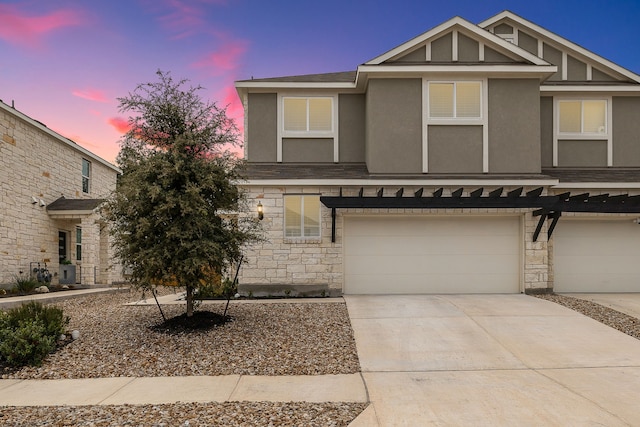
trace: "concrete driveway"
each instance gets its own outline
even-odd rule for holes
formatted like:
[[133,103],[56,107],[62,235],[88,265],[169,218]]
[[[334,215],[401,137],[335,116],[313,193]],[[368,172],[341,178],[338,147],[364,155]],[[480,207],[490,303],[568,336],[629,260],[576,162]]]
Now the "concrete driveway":
[[573,311],[550,302],[524,295],[403,295],[399,296],[345,296],[354,332],[363,375],[372,404],[353,422],[352,426],[548,426],[617,426],[640,425],[640,341]]

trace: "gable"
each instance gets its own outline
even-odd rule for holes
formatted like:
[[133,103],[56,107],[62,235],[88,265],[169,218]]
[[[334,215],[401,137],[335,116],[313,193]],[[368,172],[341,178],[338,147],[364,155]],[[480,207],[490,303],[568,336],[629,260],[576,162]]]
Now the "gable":
[[531,53],[490,33],[459,17],[456,17],[385,53],[365,63],[365,65],[376,65],[400,63],[425,64],[467,63],[549,65],[543,60]]
[[548,79],[546,83],[555,84],[565,82],[590,84],[607,83],[636,84],[640,83],[640,76],[613,63],[599,56],[592,52],[508,11],[505,11],[479,24],[479,26],[554,65],[558,68],[557,72]]

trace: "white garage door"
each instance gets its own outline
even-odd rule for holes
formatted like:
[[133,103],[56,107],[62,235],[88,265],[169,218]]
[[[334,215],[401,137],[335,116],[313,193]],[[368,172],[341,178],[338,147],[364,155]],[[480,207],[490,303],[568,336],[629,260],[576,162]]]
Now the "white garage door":
[[520,221],[518,217],[418,217],[383,216],[377,217],[344,217],[345,294],[449,293],[518,293],[520,288]]
[[554,291],[559,292],[640,292],[640,225],[634,224],[631,219],[613,221],[591,220],[560,220],[553,234],[554,270]]

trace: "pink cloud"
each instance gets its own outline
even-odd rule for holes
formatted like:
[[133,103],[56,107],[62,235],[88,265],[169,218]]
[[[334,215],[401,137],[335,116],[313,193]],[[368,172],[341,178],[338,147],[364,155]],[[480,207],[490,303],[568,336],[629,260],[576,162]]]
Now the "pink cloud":
[[44,36],[53,31],[64,28],[79,25],[84,21],[81,12],[70,10],[60,10],[52,12],[46,15],[36,16],[30,15],[20,10],[14,5],[0,5],[0,34],[0,38],[12,44],[34,48],[40,47],[43,41]]
[[178,39],[190,36],[207,27],[205,18],[207,5],[226,5],[228,0],[164,0],[160,1],[156,0],[151,0],[147,3],[151,9],[159,15],[158,20],[162,26],[174,34],[172,37]]
[[233,40],[221,46],[221,48],[214,52],[209,54],[199,61],[192,64],[193,67],[198,68],[204,68],[208,70],[211,75],[215,76],[220,75],[226,72],[234,70],[239,67],[239,60],[247,50],[248,46],[248,42],[241,40]]
[[128,121],[127,120],[120,117],[114,117],[107,120],[108,124],[109,124],[118,132],[123,134],[129,131],[131,127]]
[[84,90],[76,90],[72,91],[72,95],[88,100],[98,102],[107,103],[108,99],[103,91],[96,89],[88,89]]

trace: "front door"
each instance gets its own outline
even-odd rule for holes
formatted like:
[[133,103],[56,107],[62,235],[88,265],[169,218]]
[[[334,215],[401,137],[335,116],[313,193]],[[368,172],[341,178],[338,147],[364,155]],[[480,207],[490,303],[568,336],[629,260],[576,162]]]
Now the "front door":
[[59,231],[59,263],[62,263],[66,258],[67,260],[67,233],[64,231]]

